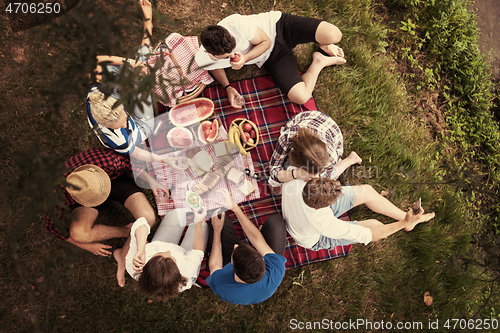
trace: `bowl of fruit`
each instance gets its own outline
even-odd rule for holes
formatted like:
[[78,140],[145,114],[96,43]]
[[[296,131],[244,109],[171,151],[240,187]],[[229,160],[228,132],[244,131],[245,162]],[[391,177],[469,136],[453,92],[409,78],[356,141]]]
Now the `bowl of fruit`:
[[237,118],[232,121],[228,133],[229,141],[236,143],[240,148],[240,150],[248,151],[249,150],[256,147],[259,141],[259,133],[258,128],[255,123],[247,119],[243,118]]

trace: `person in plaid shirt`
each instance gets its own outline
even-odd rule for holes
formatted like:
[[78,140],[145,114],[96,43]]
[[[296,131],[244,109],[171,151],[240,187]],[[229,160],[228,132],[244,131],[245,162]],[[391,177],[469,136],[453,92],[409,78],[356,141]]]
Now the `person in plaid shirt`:
[[[296,179],[301,179],[305,181],[317,176],[336,179],[351,165],[362,163],[362,159],[355,152],[351,152],[347,158],[342,161],[343,147],[343,137],[339,127],[332,118],[319,111],[307,111],[300,113],[291,119],[281,130],[281,134],[270,161],[270,173],[269,184],[275,194],[281,193],[281,184]],[[295,170],[285,170],[289,164],[299,168]]]
[[[112,255],[108,250],[112,247],[99,242],[113,238],[128,237],[132,223],[122,226],[108,226],[100,224],[95,224],[102,206],[86,207],[79,204],[64,185],[59,185],[64,195],[63,206],[56,206],[49,210],[45,218],[45,227],[51,234],[60,239],[68,242],[97,255],[106,256]],[[131,212],[135,219],[143,216],[151,226],[156,222],[156,215],[148,200],[140,188],[134,182],[130,160],[126,155],[122,155],[111,149],[103,148],[93,148],[76,155],[66,161],[65,166],[69,171],[64,174],[65,179],[71,175],[74,169],[87,165],[92,165],[102,169],[108,175],[111,182],[111,191],[107,200],[113,200],[121,203]],[[156,189],[163,189],[168,197],[168,191],[145,171],[141,170],[134,170],[141,178],[148,182],[156,196]],[[71,213],[70,229],[60,230],[58,226],[63,226],[62,218],[69,209]],[[117,273],[118,281],[124,283],[124,267],[118,266],[123,270]],[[115,255],[115,258],[120,252]]]

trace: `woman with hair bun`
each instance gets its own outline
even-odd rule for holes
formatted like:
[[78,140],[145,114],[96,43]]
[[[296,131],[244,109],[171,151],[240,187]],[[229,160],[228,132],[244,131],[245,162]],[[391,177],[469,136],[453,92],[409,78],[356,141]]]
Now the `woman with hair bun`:
[[[339,127],[332,118],[319,111],[308,111],[300,113],[291,119],[281,130],[281,134],[270,161],[270,173],[269,184],[274,194],[281,194],[281,184],[298,178],[307,181],[317,176],[336,179],[351,165],[362,163],[362,159],[354,151],[345,159],[341,159],[343,152],[343,137]],[[288,166],[294,166],[299,169],[287,170]]]

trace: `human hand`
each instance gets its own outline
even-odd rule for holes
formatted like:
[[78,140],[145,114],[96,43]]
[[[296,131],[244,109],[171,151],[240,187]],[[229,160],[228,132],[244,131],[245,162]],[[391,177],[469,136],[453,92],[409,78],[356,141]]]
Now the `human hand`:
[[145,264],[145,254],[144,250],[139,250],[141,251],[137,251],[133,259],[133,268],[135,272],[141,273],[143,268]]
[[217,190],[216,193],[220,193],[222,195],[223,201],[220,201],[214,200],[215,203],[227,209],[232,210],[236,204],[235,204],[234,200],[227,189],[219,189],[221,190]]
[[[244,99],[235,88],[231,87],[227,90],[227,92],[229,101],[232,107],[238,109],[243,107],[244,105]],[[243,101],[243,103],[240,102]]]
[[150,187],[152,191],[156,202],[159,203],[163,203],[169,200],[169,196],[170,198],[169,191],[166,189],[167,188],[152,178],[149,182]]
[[200,200],[199,207],[201,208],[201,212],[199,212],[195,209],[191,207],[194,213],[194,221],[195,223],[204,221],[206,218],[207,212],[206,208]]
[[[238,70],[242,68],[246,61],[246,59],[245,55],[239,52],[234,52],[235,56],[234,58],[230,58],[230,64],[232,69],[234,70]],[[233,61],[233,59],[236,60],[238,61]]]
[[413,211],[413,208],[409,208],[409,209],[405,217],[405,221],[406,221],[408,225],[410,225],[420,221],[422,218],[424,214],[424,210],[421,206],[420,209],[420,211],[415,215]]
[[78,246],[96,255],[103,256],[109,256],[113,253],[105,249],[110,249],[113,247],[111,246],[95,242],[93,243],[78,243]]
[[166,163],[171,167],[176,170],[181,171],[185,170],[189,165],[187,158],[183,157],[167,157],[160,160],[164,163]]
[[211,218],[212,226],[215,232],[220,233],[224,225],[225,213],[226,212],[222,212],[221,217],[220,219],[218,216],[221,210],[219,207],[213,214]]

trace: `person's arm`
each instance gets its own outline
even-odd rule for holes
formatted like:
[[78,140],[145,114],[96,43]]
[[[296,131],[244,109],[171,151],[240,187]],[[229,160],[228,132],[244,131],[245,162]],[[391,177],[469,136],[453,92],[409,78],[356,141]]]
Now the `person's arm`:
[[165,194],[165,198],[162,199],[162,202],[166,202],[169,198],[169,191],[153,177],[145,170],[143,168],[138,175],[138,177],[146,181],[149,185],[157,202],[160,202],[159,198],[158,191],[163,191]]
[[115,56],[101,55],[100,55],[96,57],[97,59],[97,65],[95,69],[96,77],[96,78],[99,83],[102,79],[102,66],[105,62],[107,66],[108,65],[119,65],[121,66],[125,63],[123,62],[127,62],[132,66],[130,67],[134,68],[140,65],[145,65],[145,63],[140,61],[137,61],[133,59],[129,59],[124,57]]
[[221,241],[221,232],[224,225],[225,213],[223,212],[220,219],[217,216],[221,209],[215,211],[211,219],[212,223],[213,230],[213,234],[212,247],[209,260],[209,266],[210,274],[212,274],[216,271],[223,268],[222,246]]
[[241,108],[235,101],[237,97],[241,97],[240,93],[235,88],[231,86],[227,87],[229,85],[229,82],[226,74],[224,69],[223,68],[221,69],[210,70],[209,73],[220,83],[222,87],[226,87],[226,92],[228,96],[228,99],[233,108]]
[[204,251],[205,249],[205,245],[203,237],[202,226],[202,224],[207,214],[207,211],[205,206],[200,203],[200,208],[202,209],[201,213],[199,213],[194,209],[193,209],[195,217],[194,218],[195,226],[193,242],[192,248],[193,250],[197,250]]
[[222,194],[224,201],[222,202],[215,202],[225,208],[232,210],[235,214],[239,222],[251,243],[259,253],[261,256],[265,256],[268,253],[274,253],[265,240],[263,236],[256,226],[252,223],[235,202],[229,193],[227,189],[224,189],[216,191]]
[[246,54],[237,53],[241,55],[240,61],[236,62],[231,62],[231,67],[236,70],[241,69],[245,63],[260,56],[270,48],[272,44],[270,37],[261,29],[257,27],[254,37],[250,41],[250,43],[255,46]]
[[145,248],[147,241],[148,232],[149,232],[147,225],[140,225],[135,231],[135,236],[137,244],[137,251],[134,256],[133,261],[133,267],[136,272],[142,272],[142,269],[145,264]]
[[[137,147],[134,147],[133,151],[130,154],[130,156],[138,160],[144,161],[155,162],[167,163],[171,167],[176,170],[180,171],[184,170],[189,166],[186,159],[182,157],[162,157],[158,155]],[[179,163],[175,162],[179,161]]]

